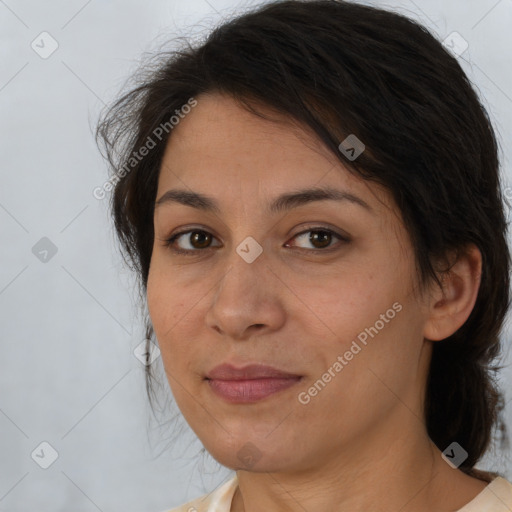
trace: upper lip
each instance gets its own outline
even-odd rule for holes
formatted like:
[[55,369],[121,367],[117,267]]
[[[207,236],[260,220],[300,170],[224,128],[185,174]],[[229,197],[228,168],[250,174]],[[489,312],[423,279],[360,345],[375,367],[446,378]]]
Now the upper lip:
[[222,364],[212,369],[206,376],[207,379],[230,380],[246,380],[262,378],[297,378],[301,375],[294,374],[269,366],[261,364],[251,364],[238,368],[230,364]]

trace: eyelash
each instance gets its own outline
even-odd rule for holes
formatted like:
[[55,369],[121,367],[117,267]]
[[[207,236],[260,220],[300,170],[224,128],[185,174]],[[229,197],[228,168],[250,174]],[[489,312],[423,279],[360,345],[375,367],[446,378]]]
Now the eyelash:
[[[208,247],[204,249],[178,249],[172,245],[180,236],[196,232],[203,233],[212,234],[207,231],[200,229],[189,229],[177,233],[164,241],[163,245],[168,248],[173,252],[177,254],[181,254],[189,256],[193,256],[200,252],[208,251],[215,247]],[[293,236],[292,238],[296,238],[307,233],[314,232],[320,232],[334,235],[342,244],[350,242],[349,238],[338,233],[328,228],[319,226],[315,227],[311,227]],[[331,246],[323,249],[309,249],[299,248],[309,252],[331,252],[331,250],[336,250]]]

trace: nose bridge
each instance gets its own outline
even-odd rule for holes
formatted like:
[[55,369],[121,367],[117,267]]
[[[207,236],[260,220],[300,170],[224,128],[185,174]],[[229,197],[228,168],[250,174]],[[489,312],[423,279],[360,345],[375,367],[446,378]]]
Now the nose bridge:
[[234,265],[242,270],[247,270],[251,272],[262,270],[262,261],[268,259],[263,257],[263,247],[265,235],[262,228],[264,224],[264,219],[260,217],[260,213],[261,208],[257,208],[258,201],[253,197],[246,200],[238,201],[231,211],[230,216],[233,221],[230,227],[226,225],[226,228],[231,230],[231,242],[232,253],[228,257],[229,266]]
[[222,274],[216,284],[206,319],[209,326],[220,332],[234,339],[241,339],[251,326],[256,326],[277,329],[284,321],[284,309],[278,305],[279,298],[276,294],[275,275],[267,268],[268,262],[262,247],[253,237],[247,237],[234,246],[230,255],[226,257],[226,265]]
[[267,280],[273,275],[266,267],[270,264],[269,255],[264,251],[263,246],[269,247],[265,240],[266,234],[264,230],[266,226],[260,206],[263,200],[258,193],[250,195],[241,192],[239,199],[232,202],[229,209],[229,217],[232,221],[229,226],[224,226],[231,232],[230,241],[230,254],[225,256],[225,271],[220,280],[216,295],[217,299],[220,294],[229,289],[229,296],[238,296],[238,300],[262,302],[264,296],[268,300],[271,294],[272,282]]
[[265,286],[265,267],[268,263],[261,244],[256,239],[251,236],[247,236],[240,242],[234,246],[227,260],[227,264],[228,269],[221,280],[224,285],[235,287],[239,293],[247,292],[252,294],[257,293],[260,287],[269,291],[267,286]]

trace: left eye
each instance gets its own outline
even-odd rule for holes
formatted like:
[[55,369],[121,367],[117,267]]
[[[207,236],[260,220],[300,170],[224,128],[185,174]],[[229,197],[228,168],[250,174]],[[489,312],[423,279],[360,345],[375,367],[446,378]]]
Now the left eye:
[[331,247],[331,243],[334,237],[343,242],[348,242],[348,239],[329,229],[319,228],[314,229],[310,229],[298,234],[293,237],[295,239],[301,239],[309,243],[313,244],[315,249],[323,249],[327,247]]
[[[180,254],[185,254],[189,255],[213,248],[210,244],[211,240],[216,238],[207,231],[200,229],[190,229],[175,234],[164,241],[164,245],[174,252]],[[323,249],[331,247],[333,239],[336,238],[342,242],[349,242],[349,239],[329,229],[323,228],[316,228],[304,231],[295,235],[292,239],[303,240],[313,245],[313,249]],[[186,235],[190,235],[185,239],[191,248],[176,247],[178,241]],[[199,244],[200,247],[194,247],[194,244]],[[308,232],[311,235],[307,236]]]

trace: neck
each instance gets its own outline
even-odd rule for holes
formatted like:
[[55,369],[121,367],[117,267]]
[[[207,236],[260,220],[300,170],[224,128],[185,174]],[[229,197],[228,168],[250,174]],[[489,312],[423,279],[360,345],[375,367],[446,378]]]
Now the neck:
[[315,465],[300,471],[277,471],[257,473],[242,471],[237,471],[239,485],[232,502],[231,512],[256,512],[262,510],[269,512],[280,512],[300,510],[329,510],[339,512],[350,512],[367,510],[378,511],[390,511],[425,512],[433,510],[456,510],[468,502],[485,487],[486,483],[451,468],[441,457],[441,453],[429,439],[421,420],[401,404],[397,408],[397,417],[360,436],[348,446],[316,461]]

